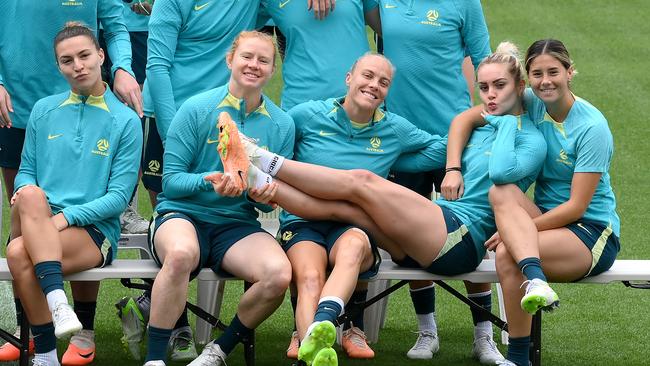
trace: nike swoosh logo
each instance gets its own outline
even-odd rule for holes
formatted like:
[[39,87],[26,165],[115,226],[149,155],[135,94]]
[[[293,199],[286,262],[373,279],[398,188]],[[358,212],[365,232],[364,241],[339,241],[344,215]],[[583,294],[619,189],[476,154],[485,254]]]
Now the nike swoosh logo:
[[584,226],[582,223],[577,223],[577,226],[584,230],[585,231],[589,234],[591,235],[591,232],[585,227]]
[[397,6],[395,5],[389,4],[385,4],[385,9],[390,9],[397,8]]
[[92,357],[94,354],[94,352],[89,352],[91,353],[84,354],[78,353],[79,356],[86,359]]
[[216,140],[212,140],[209,138],[208,137],[207,142],[208,144],[212,144],[220,142],[219,141],[218,139]]
[[199,11],[204,8],[210,4],[210,2],[208,2],[202,5],[195,5],[194,8],[195,11]]
[[64,134],[57,134],[55,135],[48,135],[48,140],[56,139],[57,138],[62,136]]
[[288,4],[291,0],[287,0],[283,2],[280,0],[279,3],[279,8],[282,8]]
[[320,130],[319,135],[322,136],[329,136],[336,135],[336,133],[332,132],[329,133],[322,130]]

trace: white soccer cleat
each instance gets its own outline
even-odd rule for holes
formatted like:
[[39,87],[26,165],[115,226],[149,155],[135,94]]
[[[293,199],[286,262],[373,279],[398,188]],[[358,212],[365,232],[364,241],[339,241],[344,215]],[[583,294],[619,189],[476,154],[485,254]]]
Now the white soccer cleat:
[[481,364],[486,365],[495,365],[502,361],[505,359],[498,349],[495,343],[491,337],[487,335],[478,338],[474,340],[472,352],[472,357],[478,360]]
[[435,353],[439,352],[439,340],[437,334],[430,331],[417,331],[418,337],[414,345],[407,353],[407,357],[411,359],[431,359]]
[[62,338],[79,331],[82,329],[82,325],[78,319],[72,308],[69,304],[65,303],[61,303],[52,311],[52,317],[55,329],[55,336],[58,338]]
[[212,341],[207,344],[200,355],[190,363],[186,366],[216,366],[225,365],[225,360],[227,356],[221,349],[219,345]]

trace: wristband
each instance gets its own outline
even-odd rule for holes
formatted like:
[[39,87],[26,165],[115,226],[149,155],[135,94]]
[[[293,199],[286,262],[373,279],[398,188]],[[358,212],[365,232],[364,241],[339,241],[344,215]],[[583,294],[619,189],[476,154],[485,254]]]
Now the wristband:
[[461,167],[455,166],[457,167],[449,167],[445,169],[446,174],[447,173],[453,171],[461,172],[462,171]]

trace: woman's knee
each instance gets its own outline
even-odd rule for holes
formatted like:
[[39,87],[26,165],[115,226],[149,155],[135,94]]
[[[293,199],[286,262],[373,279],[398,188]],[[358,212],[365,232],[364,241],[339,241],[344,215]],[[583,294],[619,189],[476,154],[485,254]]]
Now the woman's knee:
[[184,245],[179,243],[171,248],[165,255],[162,266],[176,276],[188,275],[197,266],[199,255],[197,249],[191,247],[190,242]]
[[489,190],[488,194],[490,203],[494,209],[506,206],[510,204],[516,203],[516,199],[513,195],[512,189],[514,188],[518,189],[515,185],[511,184],[505,185],[493,185]]
[[502,283],[519,277],[520,273],[519,268],[503,243],[501,243],[496,250],[496,257],[495,261],[497,273],[499,278]]
[[28,186],[21,188],[14,204],[17,209],[19,214],[32,213],[34,209],[40,206],[47,205],[47,197],[42,189],[36,186]]
[[292,276],[291,273],[291,266],[286,256],[284,260],[280,259],[269,259],[262,270],[261,276],[259,282],[263,285],[264,291],[269,298],[273,298],[283,296],[291,281]]
[[6,251],[7,264],[15,280],[23,273],[29,270],[33,270],[33,264],[26,249],[23,244],[22,237],[12,240],[9,244]]
[[366,234],[360,231],[352,230],[344,234],[344,236],[339,239],[341,246],[338,248],[335,260],[336,265],[353,266],[361,266],[361,265],[368,254],[370,254],[370,247],[369,240]]

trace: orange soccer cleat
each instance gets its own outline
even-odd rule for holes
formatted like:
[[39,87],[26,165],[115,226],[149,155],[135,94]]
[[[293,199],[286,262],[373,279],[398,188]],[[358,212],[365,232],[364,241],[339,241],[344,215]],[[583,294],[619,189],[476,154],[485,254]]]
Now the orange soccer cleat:
[[245,149],[240,138],[236,124],[227,112],[222,112],[219,116],[217,125],[219,130],[219,142],[217,148],[219,154],[224,168],[224,173],[230,175],[242,192],[248,188],[247,179],[250,162]]

